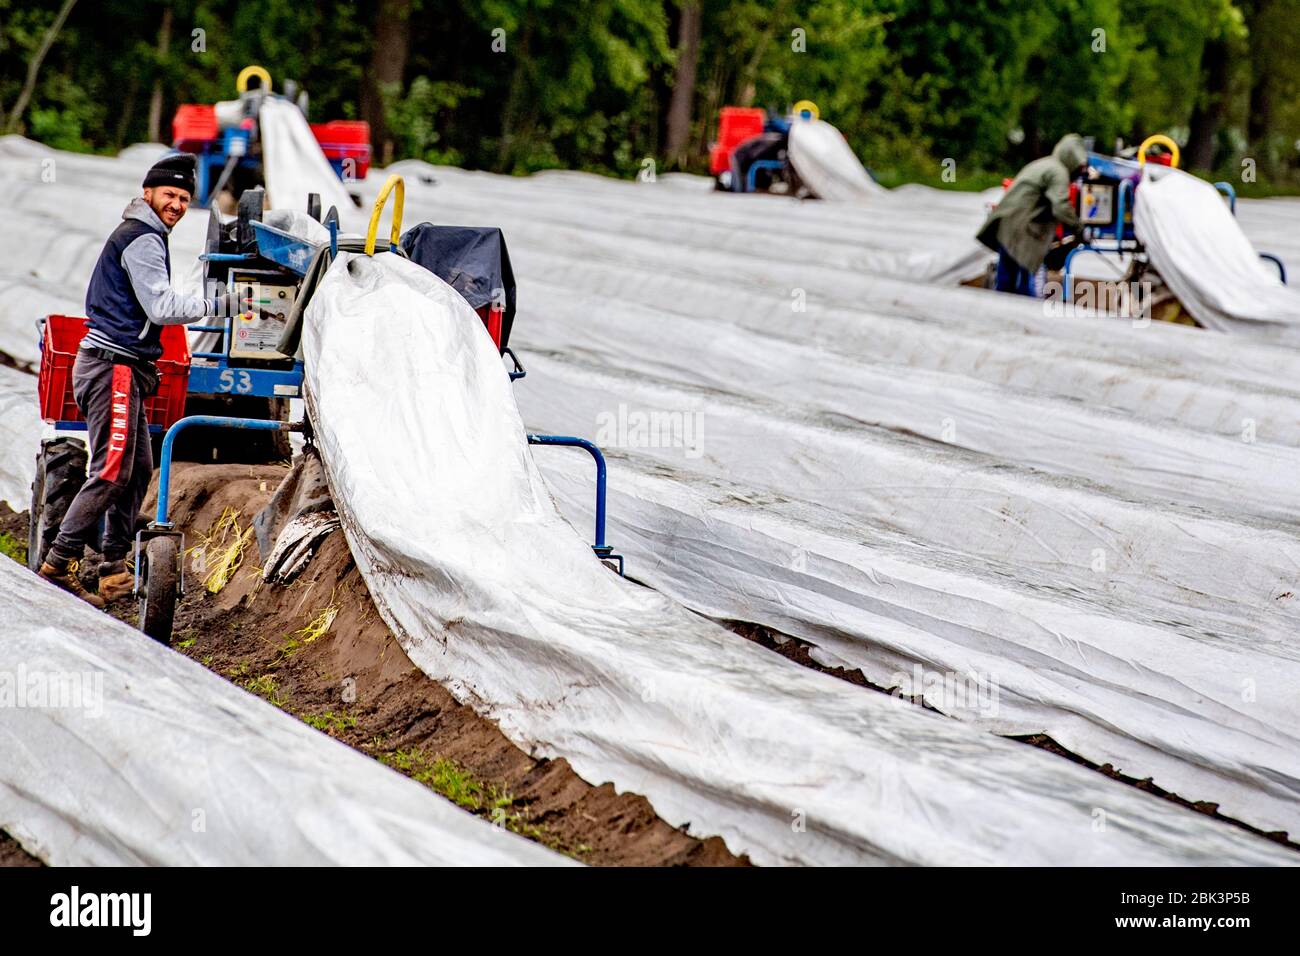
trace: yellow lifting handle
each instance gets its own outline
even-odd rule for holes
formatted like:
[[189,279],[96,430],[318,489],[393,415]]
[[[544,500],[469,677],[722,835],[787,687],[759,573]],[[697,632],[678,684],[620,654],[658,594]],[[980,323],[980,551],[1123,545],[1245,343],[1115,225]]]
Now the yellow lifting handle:
[[820,113],[816,104],[809,100],[804,99],[794,105],[793,109],[793,113],[796,117],[800,116],[807,111],[813,120],[819,119]]
[[249,78],[255,76],[261,80],[261,89],[265,92],[271,92],[272,86],[271,76],[267,70],[259,65],[249,65],[238,74],[236,84],[237,92],[242,93],[246,92]]
[[1143,141],[1138,150],[1138,159],[1140,167],[1146,163],[1148,147],[1158,144],[1167,148],[1171,154],[1171,165],[1175,168],[1179,167],[1181,154],[1177,143],[1168,136],[1161,134],[1154,134]]
[[395,251],[398,245],[400,235],[404,204],[404,180],[399,174],[391,174],[384,183],[375,201],[366,236],[365,251],[366,256],[373,256],[380,218],[389,195],[395,191],[396,198],[392,219],[390,238],[390,251]]

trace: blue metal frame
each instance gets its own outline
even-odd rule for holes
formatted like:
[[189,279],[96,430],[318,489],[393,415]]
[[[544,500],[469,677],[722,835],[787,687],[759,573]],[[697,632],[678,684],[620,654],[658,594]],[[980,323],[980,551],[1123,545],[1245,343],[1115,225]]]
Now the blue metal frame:
[[[87,431],[87,424],[84,420],[80,421],[54,420],[52,424],[55,430],[64,431]],[[152,434],[158,434],[163,432],[163,426],[151,424],[147,427]]]
[[1086,251],[1100,253],[1104,251],[1089,244],[1081,243],[1070,250],[1067,254],[1063,268],[1063,299],[1064,303],[1071,303],[1073,294],[1071,265],[1073,258],[1080,252]]
[[508,346],[502,349],[502,356],[508,356],[514,364],[514,370],[509,371],[509,378],[512,383],[525,377],[527,372],[511,348]]
[[[142,582],[141,571],[143,564],[141,553],[148,539],[164,535],[180,536],[180,553],[184,554],[184,535],[174,529],[168,518],[170,483],[170,473],[174,443],[177,435],[185,429],[194,426],[207,426],[241,428],[256,430],[296,431],[302,429],[302,424],[285,422],[198,415],[182,418],[169,427],[163,439],[160,457],[158,502],[155,520],[147,528],[137,532],[135,539],[134,593],[138,596]],[[179,589],[182,594],[185,589],[184,564],[182,560],[180,570]]]
[[[1108,226],[1094,227],[1094,242],[1076,245],[1067,255],[1063,267],[1063,302],[1070,303],[1073,299],[1072,260],[1080,252],[1121,255],[1126,252],[1135,252],[1138,244],[1132,222],[1124,222],[1130,208],[1135,206],[1135,190],[1141,167],[1136,162],[1088,153],[1089,164],[1105,177],[1119,179],[1115,221]],[[1235,216],[1236,192],[1231,183],[1221,181],[1214,184],[1218,191],[1228,198],[1231,213]],[[1276,255],[1260,252],[1259,257],[1277,265],[1283,285],[1287,283],[1287,273],[1282,260]],[[1109,241],[1104,245],[1096,241],[1097,237]]]
[[1260,258],[1271,262],[1276,266],[1279,271],[1281,281],[1285,286],[1288,281],[1287,276],[1287,272],[1282,260],[1273,253],[1259,253]]
[[195,357],[213,358],[219,363],[215,365],[191,364],[188,394],[300,398],[304,372],[302,361],[295,361],[292,369],[263,369],[228,366],[219,353],[194,353]]
[[1225,181],[1214,182],[1215,188],[1229,199],[1230,212],[1235,216],[1236,197],[1235,188],[1229,183]]
[[746,176],[746,192],[756,192],[756,174],[759,169],[767,169],[777,171],[785,169],[785,163],[777,160],[757,160],[750,166]]
[[1133,182],[1129,178],[1119,181],[1115,220],[1108,226],[1094,227],[1094,235],[1108,241],[1103,245],[1096,241],[1078,244],[1068,252],[1063,267],[1063,302],[1070,303],[1073,297],[1072,261],[1079,252],[1093,252],[1099,254],[1112,253],[1120,256],[1125,252],[1132,252],[1136,247],[1136,236],[1132,232],[1132,225],[1125,222],[1133,192]]
[[155,521],[150,524],[151,529],[169,529],[173,526],[168,520],[168,504],[170,480],[170,470],[174,443],[178,434],[186,428],[197,426],[223,427],[272,431],[301,431],[302,423],[203,415],[184,417],[171,425],[164,437],[160,453],[158,503]]
[[[150,532],[169,532],[174,528],[169,519],[170,474],[174,443],[179,433],[188,428],[197,426],[218,427],[271,431],[302,431],[303,423],[202,415],[184,417],[174,423],[165,434],[160,452],[158,498],[155,519],[149,526]],[[596,466],[595,519],[595,541],[592,550],[600,558],[617,562],[619,575],[624,574],[624,558],[605,543],[607,467],[603,454],[595,444],[584,439],[570,436],[534,434],[529,432],[527,439],[530,444],[576,447],[586,450],[594,459]],[[142,533],[137,535],[137,552],[142,543]],[[137,568],[141,565],[137,554]]]
[[197,258],[202,261],[225,262],[239,262],[256,259],[256,254],[250,253],[202,253]]
[[595,514],[595,542],[592,549],[601,560],[612,560],[617,562],[620,577],[624,572],[624,559],[622,555],[614,553],[612,547],[605,543],[606,501],[606,485],[607,471],[605,459],[600,449],[593,443],[585,439],[569,436],[527,433],[528,444],[574,447],[585,449],[594,459],[596,467]]

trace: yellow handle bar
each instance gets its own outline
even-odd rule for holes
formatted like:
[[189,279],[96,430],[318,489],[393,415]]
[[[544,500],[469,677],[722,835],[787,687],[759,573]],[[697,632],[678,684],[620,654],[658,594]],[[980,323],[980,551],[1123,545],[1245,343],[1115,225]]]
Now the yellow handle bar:
[[380,217],[389,195],[395,191],[396,199],[392,219],[390,238],[390,249],[395,250],[399,241],[404,204],[404,180],[399,174],[391,174],[384,183],[375,201],[366,236],[365,251],[366,256],[373,256]]
[[814,120],[819,119],[820,114],[817,105],[809,100],[801,100],[793,106],[793,113],[796,117],[800,116],[803,112],[807,111]]
[[1146,155],[1149,147],[1158,144],[1166,147],[1171,152],[1171,165],[1175,168],[1179,167],[1181,155],[1180,150],[1176,142],[1166,135],[1160,134],[1154,134],[1143,141],[1138,150],[1138,157],[1139,165],[1145,165],[1147,157]]
[[270,92],[272,88],[271,76],[266,69],[258,65],[249,65],[238,74],[236,82],[237,92],[242,93],[246,92],[249,78],[256,76],[261,80],[261,89],[265,92]]

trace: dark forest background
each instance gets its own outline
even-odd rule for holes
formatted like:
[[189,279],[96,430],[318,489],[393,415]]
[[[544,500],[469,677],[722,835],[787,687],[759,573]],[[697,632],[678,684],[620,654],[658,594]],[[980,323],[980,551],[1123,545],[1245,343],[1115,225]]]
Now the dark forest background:
[[61,149],[110,152],[142,140],[170,140],[170,117],[178,104],[234,98],[234,76],[249,63],[269,69],[276,87],[291,77],[310,92],[310,119],[369,119],[378,161],[410,157],[511,173],[563,166],[629,176],[651,157],[659,169],[704,170],[721,105],[787,106],[811,98],[884,182],[939,181],[944,158],[956,159],[957,187],[983,187],[1048,149],[1066,131],[1095,137],[1100,148],[1163,131],[1184,145],[1184,166],[1241,182],[1244,167],[1258,174],[1245,193],[1300,189],[1300,0],[535,0],[347,0],[315,5],[296,0],[0,0],[0,131],[17,132]]

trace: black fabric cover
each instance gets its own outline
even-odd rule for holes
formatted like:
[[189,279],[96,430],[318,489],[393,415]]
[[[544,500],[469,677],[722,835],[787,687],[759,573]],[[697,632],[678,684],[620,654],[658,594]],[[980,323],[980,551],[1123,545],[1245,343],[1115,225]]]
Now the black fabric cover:
[[[730,163],[732,174],[732,191],[739,192],[745,191],[746,178],[753,163],[760,160],[784,160],[784,154],[788,145],[788,132],[765,132],[736,146],[732,153]],[[766,171],[759,171],[757,187],[772,183],[773,173]]]
[[507,346],[516,310],[516,284],[502,230],[495,227],[446,226],[422,223],[409,230],[401,237],[400,245],[409,259],[432,272],[459,292],[473,308],[478,309],[492,301],[495,288],[504,290],[505,310],[502,322],[502,349]]

